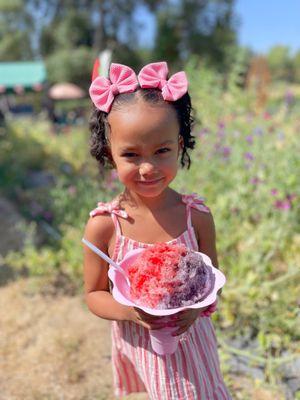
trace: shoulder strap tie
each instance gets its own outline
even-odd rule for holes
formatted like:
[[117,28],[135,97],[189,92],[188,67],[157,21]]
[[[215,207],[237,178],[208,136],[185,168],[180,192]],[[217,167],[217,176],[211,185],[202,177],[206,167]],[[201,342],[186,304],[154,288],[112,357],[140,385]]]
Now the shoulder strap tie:
[[128,216],[127,211],[120,209],[119,202],[118,200],[113,200],[112,202],[106,203],[102,202],[98,202],[96,208],[90,212],[90,216],[93,217],[100,214],[101,215],[106,213],[113,214],[117,215],[127,220]]
[[204,212],[209,213],[211,212],[209,208],[204,203],[204,198],[197,195],[199,194],[196,193],[186,195],[182,195],[182,201],[186,204],[187,208],[187,222],[188,228],[192,228],[191,213],[191,208],[194,208],[198,210]]

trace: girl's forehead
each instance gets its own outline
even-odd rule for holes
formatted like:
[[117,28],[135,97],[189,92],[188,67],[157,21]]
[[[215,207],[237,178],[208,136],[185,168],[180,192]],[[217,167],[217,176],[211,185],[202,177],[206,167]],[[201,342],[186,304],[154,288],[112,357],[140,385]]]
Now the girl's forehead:
[[168,140],[177,140],[179,132],[179,126],[175,110],[169,104],[162,105],[160,104],[156,105],[143,102],[140,102],[131,104],[125,104],[120,108],[111,112],[108,117],[108,121],[110,126],[110,137],[112,142],[117,142],[121,145],[129,144],[127,145],[162,142]]

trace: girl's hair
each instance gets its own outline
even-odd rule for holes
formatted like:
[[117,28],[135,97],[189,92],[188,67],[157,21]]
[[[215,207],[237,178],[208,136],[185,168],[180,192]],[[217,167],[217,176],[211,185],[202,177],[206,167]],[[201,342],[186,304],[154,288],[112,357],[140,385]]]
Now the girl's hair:
[[[99,163],[100,170],[107,164],[112,167],[113,163],[109,149],[109,144],[107,138],[108,130],[107,113],[94,107],[90,120],[90,124],[89,125],[91,133],[90,146],[90,153]],[[190,95],[187,93],[179,99],[173,102],[168,102],[168,104],[174,108],[177,116],[180,128],[180,132],[179,133],[183,139],[183,149],[181,155],[181,166],[189,169],[191,162],[190,157],[187,151],[188,148],[193,149],[195,145],[195,139],[191,132],[194,120],[191,114],[192,110]],[[131,102],[136,101],[136,94],[143,98],[144,101],[153,104],[157,104],[165,101],[162,96],[161,91],[157,89],[143,89],[139,88],[135,92],[120,94],[115,97],[113,105],[113,109],[121,108],[122,105]]]

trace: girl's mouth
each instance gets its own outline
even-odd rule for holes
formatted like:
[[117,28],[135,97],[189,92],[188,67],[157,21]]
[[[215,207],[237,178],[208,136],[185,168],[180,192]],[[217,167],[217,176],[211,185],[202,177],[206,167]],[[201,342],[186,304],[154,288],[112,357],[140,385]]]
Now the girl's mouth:
[[138,181],[139,184],[148,185],[146,186],[154,185],[161,181],[164,178],[158,178],[160,179],[152,180]]

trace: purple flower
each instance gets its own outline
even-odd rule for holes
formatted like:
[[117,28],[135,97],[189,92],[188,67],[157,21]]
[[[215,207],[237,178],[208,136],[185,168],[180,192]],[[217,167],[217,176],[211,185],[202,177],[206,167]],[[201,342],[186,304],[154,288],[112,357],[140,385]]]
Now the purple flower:
[[222,150],[222,154],[224,158],[228,158],[230,156],[231,152],[231,148],[228,146],[224,146]]
[[263,129],[260,127],[255,127],[253,131],[253,134],[258,136],[262,136],[263,134]]
[[279,199],[275,201],[274,206],[279,210],[284,210],[282,211],[290,210],[292,206],[292,203],[295,198],[297,198],[297,195],[294,193],[290,194],[287,194],[285,198],[283,200],[279,200]]
[[290,209],[291,208],[291,204],[289,200],[285,199],[283,200],[276,200],[274,204],[275,208],[279,210],[283,210],[285,211]]
[[224,130],[225,126],[225,123],[222,121],[221,120],[218,124],[218,127],[222,130]]
[[221,129],[220,129],[217,134],[219,138],[221,138],[222,139],[225,135],[225,130]]
[[286,199],[292,203],[295,198],[296,200],[297,196],[295,193],[291,193],[293,194],[288,194],[286,197]]
[[249,144],[253,144],[253,136],[252,135],[248,135],[246,138],[246,140]]
[[250,152],[246,152],[245,154],[244,152],[244,156],[246,160],[253,161],[254,159],[254,157],[252,153]]
[[277,134],[277,138],[280,140],[284,140],[285,136],[286,135],[282,132],[278,132]]
[[45,211],[43,214],[43,216],[47,221],[51,222],[53,218],[53,216],[52,212],[48,211]]
[[295,97],[293,93],[289,90],[288,90],[285,95],[285,102],[287,106],[289,106],[293,104],[295,100]]
[[274,196],[276,196],[278,194],[278,190],[276,188],[272,188],[271,190],[271,194]]
[[250,179],[250,183],[254,185],[257,185],[263,182],[263,180],[262,180],[258,177],[254,177]]
[[221,147],[221,143],[220,142],[216,142],[214,146],[215,151],[218,152],[219,151]]
[[200,130],[198,134],[199,139],[200,138],[204,136],[209,133],[209,129],[208,128],[204,128]]
[[43,212],[43,207],[38,203],[34,200],[30,203],[30,212],[33,217],[35,217],[39,215]]
[[71,195],[75,195],[77,191],[77,188],[73,185],[72,185],[68,187],[68,193]]

